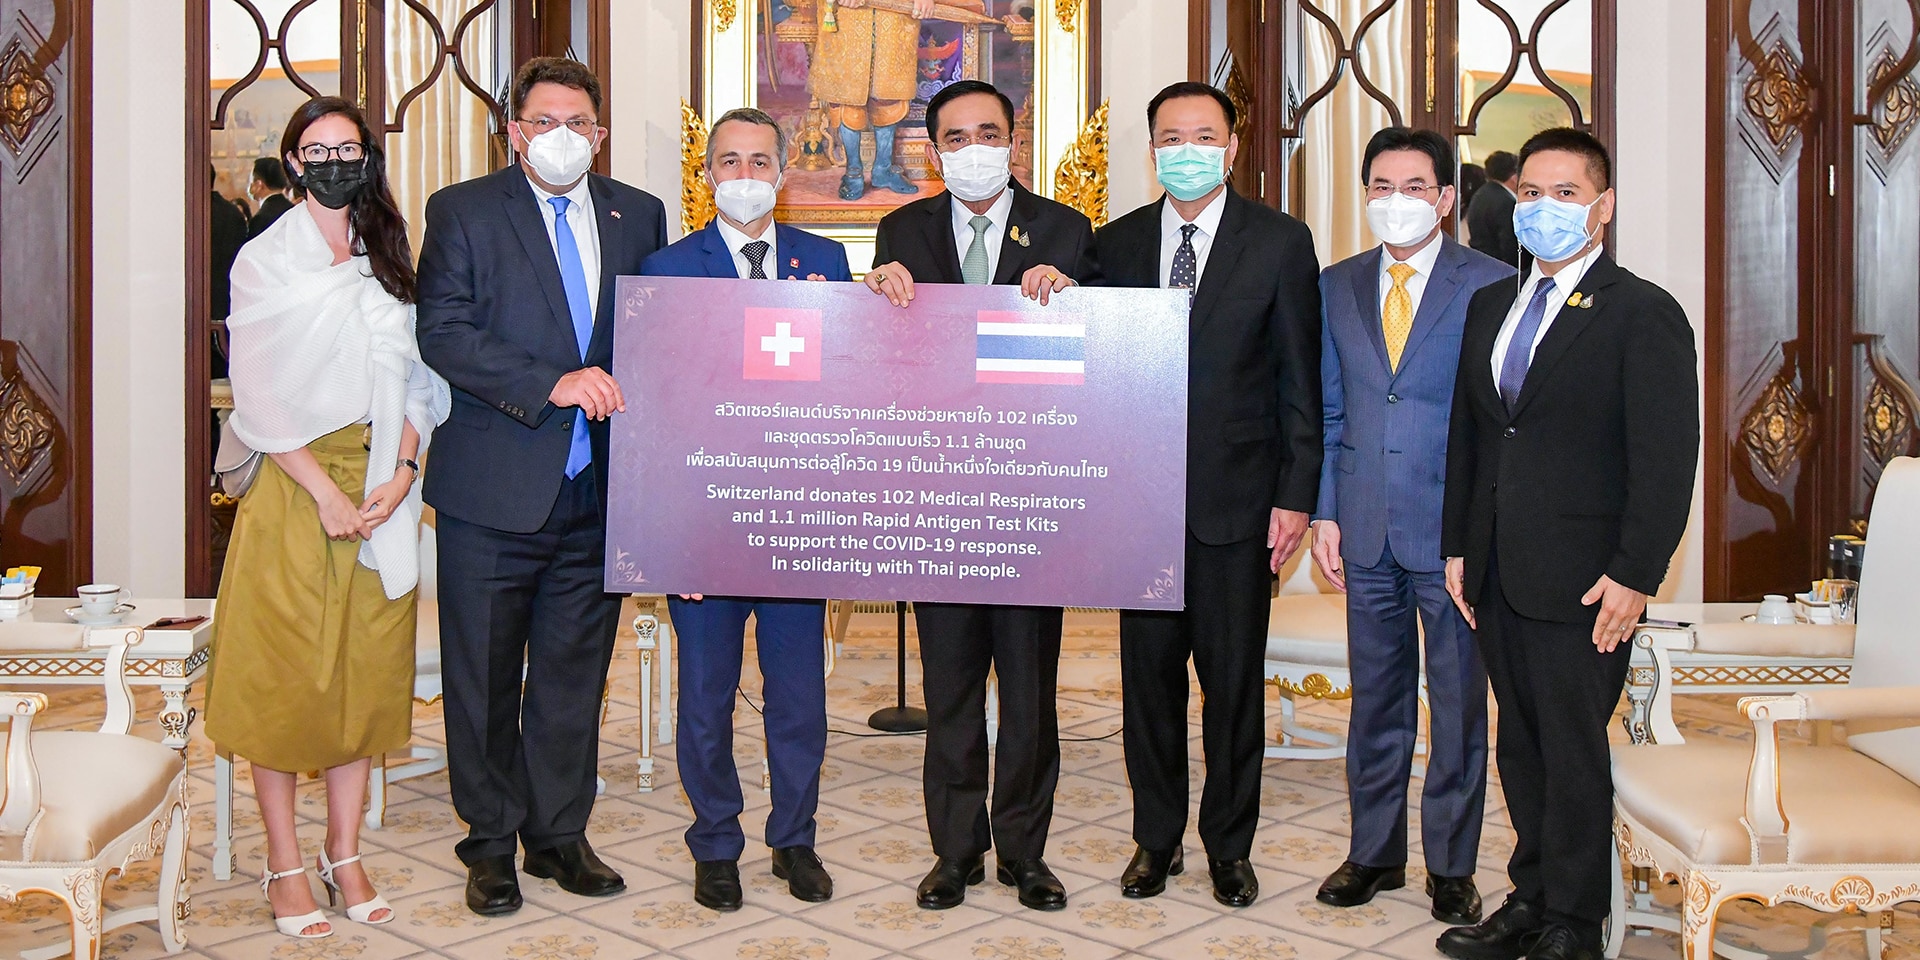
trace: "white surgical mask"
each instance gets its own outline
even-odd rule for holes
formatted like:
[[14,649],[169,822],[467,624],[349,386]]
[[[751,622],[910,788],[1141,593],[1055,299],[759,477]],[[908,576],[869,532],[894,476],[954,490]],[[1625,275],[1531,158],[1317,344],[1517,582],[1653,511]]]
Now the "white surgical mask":
[[1436,206],[1397,191],[1387,197],[1373,200],[1366,205],[1366,217],[1372,232],[1384,243],[1394,246],[1407,246],[1427,237],[1439,223],[1439,215]]
[[588,171],[592,162],[592,141],[563,125],[527,140],[523,158],[545,183],[560,187],[571,187]]
[[998,147],[981,144],[972,144],[955,151],[941,154],[941,173],[949,192],[963,201],[976,202],[987,200],[996,196],[1005,188],[1010,177],[1011,147]]
[[777,188],[776,184],[752,178],[743,178],[718,182],[714,187],[714,199],[719,211],[734,222],[743,225],[753,222],[773,210],[776,204]]

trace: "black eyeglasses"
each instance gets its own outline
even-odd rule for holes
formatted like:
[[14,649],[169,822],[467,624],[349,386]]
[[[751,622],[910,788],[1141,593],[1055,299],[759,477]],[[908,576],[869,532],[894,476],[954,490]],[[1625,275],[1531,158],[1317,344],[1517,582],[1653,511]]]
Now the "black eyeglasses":
[[347,162],[355,162],[366,158],[366,146],[360,142],[350,141],[334,146],[319,144],[310,144],[299,147],[298,155],[304,163],[322,163],[334,158]]

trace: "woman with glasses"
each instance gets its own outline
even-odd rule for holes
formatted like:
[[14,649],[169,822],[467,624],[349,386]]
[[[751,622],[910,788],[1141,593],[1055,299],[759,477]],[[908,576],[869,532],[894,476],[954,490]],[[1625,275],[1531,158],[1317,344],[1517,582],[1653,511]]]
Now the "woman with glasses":
[[343,99],[321,96],[300,107],[287,123],[280,154],[307,198],[243,248],[232,271],[232,432],[262,459],[241,501],[226,560],[208,691],[207,734],[222,747],[248,759],[268,841],[261,884],[281,933],[309,940],[333,932],[308,886],[293,814],[297,771],[325,769],[328,809],[326,839],[315,863],[329,899],[357,923],[386,923],[394,916],[360,864],[358,836],[373,756],[402,749],[410,737],[421,500],[415,485],[432,430],[449,415],[449,387],[420,360],[414,330],[415,277],[405,225],[388,188],[381,151],[358,109]]

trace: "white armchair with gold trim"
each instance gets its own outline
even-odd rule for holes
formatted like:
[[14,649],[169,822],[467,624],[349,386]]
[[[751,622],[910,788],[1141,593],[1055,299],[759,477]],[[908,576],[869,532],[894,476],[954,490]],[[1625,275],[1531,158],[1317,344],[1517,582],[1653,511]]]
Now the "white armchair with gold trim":
[[[1902,902],[1920,901],[1920,659],[1914,627],[1920,612],[1920,460],[1900,457],[1887,466],[1879,485],[1870,528],[1874,549],[1861,583],[1851,682],[1843,687],[1814,687],[1783,695],[1746,697],[1739,708],[1755,726],[1752,744],[1698,737],[1692,743],[1621,746],[1613,755],[1617,841],[1624,861],[1683,887],[1679,927],[1687,960],[1710,960],[1718,910],[1729,899],[1747,899],[1767,904],[1798,903],[1824,911],[1881,914]],[[1777,724],[1790,721],[1843,722],[1847,729],[1843,745],[1780,746]],[[1674,929],[1673,919],[1650,912],[1644,900],[1628,910],[1622,885],[1608,950],[1616,955],[1628,926]],[[1879,957],[1879,925],[1868,925],[1869,955]]]
[[[186,770],[183,755],[155,741],[129,735],[132,702],[124,672],[127,648],[140,642],[139,627],[89,631],[83,643],[110,646],[102,680],[107,696],[106,719],[99,731],[33,731],[33,718],[48,705],[44,694],[0,692],[0,719],[8,722],[4,759],[0,759],[6,794],[0,802],[0,900],[10,901],[27,892],[45,892],[63,901],[70,913],[72,955],[79,960],[96,960],[104,932],[132,923],[156,921],[164,948],[172,954],[185,948],[185,857],[187,846]],[[103,915],[103,888],[108,875],[157,856],[161,858],[156,903]],[[70,947],[64,943],[22,954],[31,960],[65,955]]]

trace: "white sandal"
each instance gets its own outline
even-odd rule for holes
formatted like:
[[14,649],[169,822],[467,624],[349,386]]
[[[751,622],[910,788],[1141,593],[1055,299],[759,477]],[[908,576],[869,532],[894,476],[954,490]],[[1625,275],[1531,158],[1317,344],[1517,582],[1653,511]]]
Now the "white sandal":
[[[346,905],[345,910],[348,919],[358,923],[376,925],[391,922],[395,913],[384,897],[377,894],[372,898],[360,904]],[[361,861],[361,854],[356,854],[337,862],[329,862],[323,848],[318,857],[318,874],[328,894],[330,907],[335,906],[336,902],[344,900],[344,895],[332,877],[336,868]],[[387,910],[387,915],[378,920],[369,919],[372,915],[381,910]]]
[[[319,939],[331,936],[333,932],[330,922],[322,911],[317,908],[303,915],[283,918],[276,914],[273,918],[278,932],[289,937],[301,939]],[[297,867],[292,869],[275,873],[264,869],[260,884],[263,896],[267,895],[268,887],[273,881],[296,876],[305,876],[305,867]],[[324,926],[324,931],[316,933],[306,933],[307,927]]]

